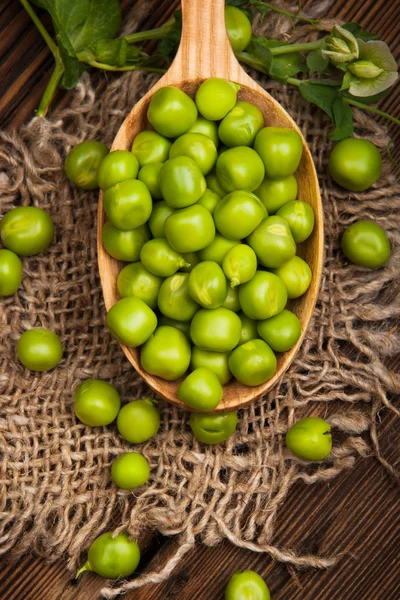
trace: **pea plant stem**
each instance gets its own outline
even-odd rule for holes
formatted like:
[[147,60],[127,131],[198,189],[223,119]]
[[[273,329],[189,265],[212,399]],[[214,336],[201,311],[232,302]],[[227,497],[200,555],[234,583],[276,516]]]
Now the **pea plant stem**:
[[365,110],[383,117],[387,119],[400,126],[400,120],[385,112],[364,103],[356,101],[352,99],[345,98],[344,100],[350,105],[354,106],[363,110]]
[[134,65],[127,65],[120,67],[118,67],[95,61],[88,61],[87,63],[92,67],[108,71],[118,71],[123,72],[128,71],[139,70],[148,72],[161,73],[165,73],[165,69],[156,67],[146,66],[146,67]]
[[310,51],[315,49],[319,49],[323,44],[326,38],[322,38],[314,42],[302,43],[294,44],[290,44],[282,46],[278,46],[269,48],[272,55],[278,55],[285,54],[293,52],[302,51]]
[[174,17],[172,17],[161,26],[157,28],[150,30],[137,32],[123,36],[122,37],[129,43],[136,43],[147,40],[154,40],[161,39],[165,38],[174,25],[175,21]]
[[318,25],[319,21],[315,19],[311,19],[304,16],[281,9],[275,6],[268,3],[262,2],[263,5],[270,10],[271,10],[279,14],[285,15],[291,19],[295,19],[304,21],[313,25]]
[[61,62],[57,60],[56,65],[42,97],[36,113],[39,116],[45,116],[51,103],[58,86],[64,73],[64,68]]
[[21,4],[22,4],[34,23],[37,28],[41,34],[49,48],[53,54],[57,62],[59,59],[58,47],[52,38],[31,6],[28,0],[20,0]]

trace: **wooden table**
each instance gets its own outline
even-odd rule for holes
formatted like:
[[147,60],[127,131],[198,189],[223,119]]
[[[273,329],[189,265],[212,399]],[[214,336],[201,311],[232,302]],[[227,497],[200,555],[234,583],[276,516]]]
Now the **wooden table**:
[[[327,571],[307,571],[294,573],[284,565],[271,560],[269,556],[254,554],[225,542],[214,548],[198,546],[166,583],[133,592],[125,596],[126,600],[222,600],[225,584],[234,570],[251,568],[260,573],[268,583],[274,600],[400,600],[400,572],[397,564],[400,540],[400,516],[397,487],[373,456],[359,461],[353,470],[343,473],[331,483],[308,486],[300,482],[294,486],[277,525],[275,543],[306,552],[345,553],[339,565]],[[0,0],[0,126],[12,129],[29,119],[38,103],[52,69],[53,61],[45,44],[20,4],[14,0]],[[95,574],[87,574],[77,583],[71,581],[71,576],[62,563],[47,564],[41,559],[28,555],[16,565],[9,564],[4,557],[0,565],[0,600],[95,600],[104,582]],[[359,22],[389,44],[395,56],[399,56],[400,40],[398,23],[400,19],[400,0],[335,0],[329,15]],[[396,463],[400,426],[388,411],[381,410],[379,432],[383,456],[392,463]],[[174,548],[174,540],[155,535],[147,543],[141,563],[140,572],[156,569],[164,562]],[[177,3],[170,0],[158,0],[154,11],[143,27],[152,28],[172,12]],[[380,103],[380,107],[399,117],[400,84]],[[392,127],[393,137],[400,148],[400,128]],[[68,94],[59,92],[57,102],[68,102]]]

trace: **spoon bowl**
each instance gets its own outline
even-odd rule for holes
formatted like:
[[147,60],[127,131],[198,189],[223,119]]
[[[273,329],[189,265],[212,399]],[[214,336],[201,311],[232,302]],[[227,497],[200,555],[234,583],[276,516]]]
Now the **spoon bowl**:
[[[298,247],[298,254],[310,265],[313,275],[310,287],[302,297],[290,303],[289,307],[298,317],[302,325],[302,335],[294,347],[284,354],[277,354],[277,371],[268,381],[258,387],[248,387],[234,380],[224,386],[224,395],[215,412],[223,412],[240,408],[271,389],[287,370],[299,350],[314,310],[320,285],[323,260],[323,214],[317,176],[311,154],[301,132],[294,121],[276,100],[251,79],[241,67],[233,53],[226,33],[224,17],[224,0],[182,0],[182,38],[176,57],[169,70],[133,108],[124,121],[113,142],[111,150],[130,150],[134,138],[141,130],[152,129],[147,119],[147,110],[152,97],[156,90],[167,85],[180,88],[193,98],[198,87],[203,81],[212,77],[219,77],[241,84],[237,99],[250,102],[258,107],[264,116],[266,126],[271,126],[291,128],[299,133],[303,142],[303,152],[301,162],[296,174],[299,190],[299,198],[308,202],[315,211],[315,226],[312,235]],[[106,310],[110,309],[119,299],[116,282],[123,264],[110,256],[103,247],[101,234],[106,218],[100,193],[98,217],[98,262]],[[139,349],[121,346],[127,358],[154,391],[163,398],[183,408],[188,409],[178,398],[177,390],[181,380],[170,382],[151,375],[141,368]]]

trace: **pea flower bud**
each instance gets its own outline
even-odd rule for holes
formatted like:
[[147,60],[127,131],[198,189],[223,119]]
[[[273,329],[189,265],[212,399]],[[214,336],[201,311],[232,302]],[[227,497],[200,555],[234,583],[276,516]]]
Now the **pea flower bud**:
[[385,70],[375,65],[373,62],[365,60],[359,60],[355,62],[348,65],[348,70],[354,75],[359,78],[372,79],[384,72]]
[[336,24],[332,30],[332,35],[326,39],[326,49],[322,49],[321,53],[325,58],[329,58],[334,64],[344,63],[353,61],[359,57],[359,49],[357,40],[351,32],[337,25]]

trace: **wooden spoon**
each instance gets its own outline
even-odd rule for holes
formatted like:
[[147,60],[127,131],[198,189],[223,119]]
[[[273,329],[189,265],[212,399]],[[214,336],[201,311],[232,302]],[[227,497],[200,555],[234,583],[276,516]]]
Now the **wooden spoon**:
[[[179,49],[169,70],[133,108],[118,131],[111,150],[130,149],[134,138],[141,130],[150,128],[146,115],[151,98],[157,89],[167,85],[179,87],[193,98],[200,82],[212,77],[224,78],[241,84],[238,98],[255,104],[263,113],[266,125],[292,128],[302,135],[296,124],[279,103],[250,78],[240,66],[231,48],[225,27],[224,14],[224,0],[182,0],[183,31]],[[308,240],[298,247],[298,254],[306,260],[312,269],[313,279],[307,293],[292,303],[291,308],[298,316],[302,325],[302,334],[296,345],[288,352],[278,355],[278,364],[276,372],[266,383],[256,387],[246,387],[235,380],[224,386],[224,395],[216,411],[235,410],[248,404],[254,399],[270,390],[288,368],[299,350],[315,306],[320,284],[323,259],[323,213],[316,172],[310,152],[303,137],[303,155],[297,174],[300,198],[310,203],[315,212],[316,224],[313,233]],[[106,219],[102,203],[102,193],[100,193],[98,220],[98,262],[106,309],[110,309],[119,299],[116,284],[118,274],[123,265],[108,255],[102,244],[101,232]],[[139,350],[121,345],[126,357],[154,391],[167,400],[184,408],[177,395],[177,389],[180,381],[170,382],[149,374],[141,368]]]

